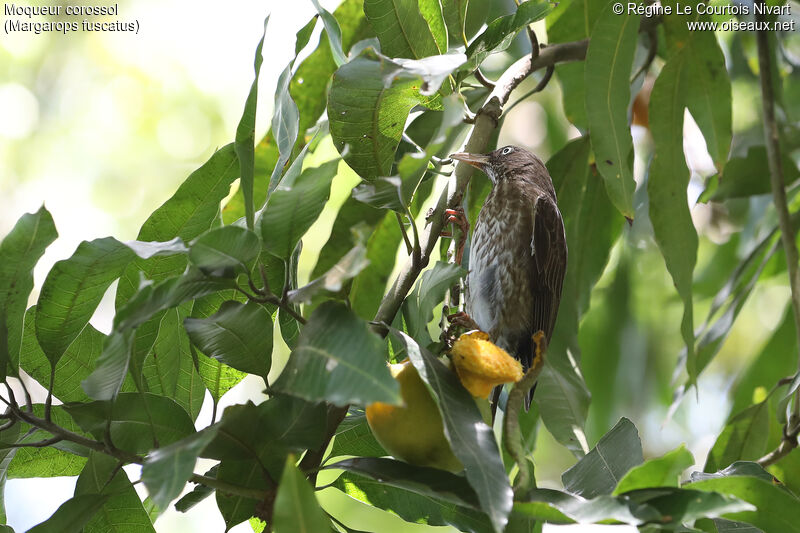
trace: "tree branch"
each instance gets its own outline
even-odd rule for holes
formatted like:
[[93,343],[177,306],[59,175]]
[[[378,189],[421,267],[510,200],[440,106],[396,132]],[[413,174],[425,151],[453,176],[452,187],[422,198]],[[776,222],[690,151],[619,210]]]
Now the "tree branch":
[[[800,267],[798,263],[798,251],[795,240],[795,232],[789,212],[785,188],[779,133],[775,113],[775,102],[770,51],[767,32],[762,30],[756,34],[758,52],[759,74],[761,85],[764,129],[766,149],[774,204],[777,212],[782,244],[786,257],[793,311],[798,342],[797,346],[800,346]],[[793,415],[786,424],[792,425],[800,425],[800,390],[798,390],[794,403]],[[757,20],[764,22],[764,15],[756,15]],[[762,6],[766,6],[765,0],[757,0]],[[797,439],[795,434],[794,446],[797,446]],[[798,357],[798,367],[800,370],[800,357]]]
[[[535,60],[528,54],[510,66],[496,83],[483,105],[476,114],[473,129],[464,149],[469,152],[484,152],[506,104],[511,94],[523,80],[536,71],[564,62],[584,60],[589,40],[584,40],[554,45],[543,48]],[[408,260],[382,301],[373,322],[377,324],[391,324],[403,300],[410,290],[422,269],[426,267],[444,225],[444,211],[448,208],[454,208],[460,205],[467,185],[474,171],[472,166],[459,162],[455,170],[455,178],[441,195],[432,213],[428,218],[429,223],[420,235],[421,251],[419,261]],[[381,331],[386,329],[375,325],[376,330]]]

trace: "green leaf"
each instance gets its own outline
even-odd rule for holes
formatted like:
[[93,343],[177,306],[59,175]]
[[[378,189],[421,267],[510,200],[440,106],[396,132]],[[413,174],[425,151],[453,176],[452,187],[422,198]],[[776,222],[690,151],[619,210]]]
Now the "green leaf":
[[[180,512],[186,512],[193,507],[209,496],[214,492],[214,489],[201,484],[196,484],[195,488],[186,494],[175,503],[175,509]],[[207,477],[216,478],[217,473],[219,468],[219,464],[216,464],[203,475]]]
[[517,32],[529,24],[545,18],[552,8],[548,2],[540,3],[529,1],[520,3],[515,13],[498,18],[488,24],[487,28],[467,47],[466,53],[468,60],[466,66],[462,69],[466,72],[472,72],[492,53],[503,51],[510,46]]
[[179,496],[187,482],[192,475],[198,456],[202,451],[215,437],[219,426],[215,425],[200,432],[191,435],[168,446],[162,447],[151,452],[146,458],[142,468],[142,479],[154,504],[161,510],[165,510],[173,499]]
[[[709,178],[707,187],[698,200],[702,202],[714,201],[719,202],[724,200],[772,193],[769,180],[753,179],[753,176],[763,172],[768,166],[766,149],[763,145],[749,146],[746,157],[732,157],[726,162],[722,173]],[[782,158],[782,167],[784,171],[784,182],[789,185],[794,183],[800,175],[797,166],[784,152]]]
[[[266,479],[263,466],[254,460],[224,460],[219,466],[216,478],[241,487],[265,491],[270,488]],[[216,495],[217,505],[228,529],[248,519],[256,514],[256,509],[259,504],[257,500],[217,490]]]
[[[342,49],[342,33],[338,22],[334,16],[320,5],[318,0],[312,0],[313,3],[322,20],[329,39],[330,47],[337,68],[348,61]],[[300,51],[297,49],[296,54]]]
[[[435,94],[449,76],[466,62],[467,58],[462,52],[452,51],[446,54],[438,55],[416,60],[403,58],[387,59],[398,65],[400,69],[390,74],[395,79],[406,78],[421,79],[420,94],[424,96],[429,96]],[[450,88],[442,88],[442,93],[450,93]],[[463,107],[459,106],[459,110],[463,112]]]
[[556,439],[579,457],[586,453],[588,446],[584,432],[584,427],[589,407],[590,395],[574,354],[565,347],[560,347],[558,343],[563,342],[554,337],[554,342],[549,346],[543,369],[538,379],[535,400],[540,407],[540,415],[547,428]]
[[[299,131],[304,132],[315,124],[326,108],[329,84],[331,76],[337,67],[331,51],[330,39],[321,34],[318,46],[298,67],[290,82],[289,91],[298,108],[300,116]],[[337,20],[342,33],[342,52],[348,52],[353,44],[364,39],[375,36],[365,16],[363,8],[363,0],[344,0],[333,13]]]
[[467,479],[477,495],[482,510],[489,516],[495,531],[502,531],[507,522],[512,504],[512,493],[496,441],[490,427],[485,424],[475,402],[452,371],[448,369],[434,356],[406,334],[395,330],[391,331],[404,346],[412,363],[430,390],[441,412],[446,436],[454,453],[464,466]]
[[261,459],[265,457],[271,460],[277,457],[277,451],[282,454],[279,458],[282,465],[285,453],[319,448],[325,439],[326,408],[324,404],[314,404],[295,397],[281,395],[272,397],[268,400],[256,406],[250,402],[231,406],[225,409],[217,433],[217,437],[202,451],[201,456],[221,460],[241,460],[247,458]]
[[[582,0],[560,3],[547,18],[547,37],[549,43],[562,43],[581,40],[591,37],[594,24],[599,18],[608,1]],[[562,103],[565,115],[570,122],[583,131],[588,128],[586,108],[585,62],[558,63],[555,67],[555,74],[560,83],[562,94]]]
[[681,473],[694,464],[694,458],[684,445],[667,453],[661,457],[648,460],[642,464],[634,467],[626,473],[617,485],[612,494],[617,495],[633,490],[651,487],[679,487]]
[[141,325],[158,312],[175,307],[181,303],[219,291],[232,288],[234,281],[223,279],[206,277],[194,272],[190,272],[182,276],[166,280],[156,284],[148,283],[144,284],[138,293],[119,309],[115,317],[115,331],[126,331]]
[[135,254],[126,246],[113,238],[109,237],[90,241],[83,241],[70,258],[57,262],[49,272],[43,284],[36,309],[36,332],[39,343],[50,361],[54,366],[89,321],[106,290],[114,280],[118,278]]
[[689,483],[686,488],[703,491],[712,491],[737,497],[755,506],[754,510],[725,515],[727,518],[749,523],[765,531],[772,531],[784,533],[795,533],[800,532],[800,500],[778,486],[759,478],[742,476],[733,476],[710,479]]
[[700,472],[692,472],[690,479],[691,482],[734,476],[748,476],[755,477],[779,486],[781,482],[768,472],[758,463],[750,461],[736,461],[726,468],[722,470],[712,473]]
[[[107,337],[88,323],[67,349],[56,365],[53,391],[53,395],[63,402],[80,402],[90,400],[81,387],[81,381],[89,375],[94,367],[96,360],[103,351],[103,343]],[[28,310],[25,317],[25,324],[20,355],[20,366],[30,376],[45,387],[49,384],[51,365],[37,341],[35,331],[35,320],[36,310],[35,306],[31,306]]]
[[[218,219],[221,201],[229,194],[231,184],[239,175],[239,165],[232,143],[216,151],[209,160],[187,178],[170,198],[150,215],[143,225],[137,237],[139,241],[168,241],[178,236],[185,242],[189,242],[210,228]],[[185,257],[174,256],[172,257],[156,257],[146,260],[138,259],[127,267],[121,279],[117,290],[116,305],[118,309],[139,289],[140,271],[149,279],[159,281],[181,274],[186,268],[187,261]]]
[[[442,54],[447,51],[447,38],[440,4],[437,13],[433,3],[426,0],[364,0],[364,12],[380,42],[382,52],[390,57],[419,58]],[[432,22],[438,18],[442,26],[429,24],[428,16]]]
[[534,489],[529,496],[530,502],[516,503],[513,510],[543,520],[552,521],[556,523],[571,523],[575,522],[585,524],[613,520],[629,524],[636,525],[649,521],[654,521],[660,518],[658,511],[646,504],[642,505],[620,498],[603,495],[587,500],[575,495],[551,489]]
[[298,344],[273,388],[312,401],[325,400],[336,405],[354,404],[363,406],[376,401],[395,404],[400,401],[398,384],[392,377],[385,363],[386,350],[380,338],[368,328],[367,323],[355,316],[343,303],[327,302],[316,309],[302,330]]
[[272,193],[259,220],[261,236],[265,250],[285,260],[290,257],[300,239],[316,220],[322,211],[330,195],[330,184],[337,171],[339,160],[332,160],[318,167],[305,169],[291,188],[279,188]]
[[464,507],[478,509],[479,505],[476,495],[464,477],[434,468],[412,465],[391,458],[376,458],[358,457],[351,459],[343,460],[326,466],[325,468],[342,469],[365,477],[369,477],[384,484],[436,499],[452,503]]
[[344,291],[345,283],[360,273],[370,263],[366,258],[366,248],[360,244],[352,249],[343,257],[327,272],[322,276],[310,282],[303,287],[288,292],[288,300],[293,303],[311,303],[316,297],[328,294],[335,294]]
[[[23,478],[43,478],[79,475],[84,466],[88,449],[72,443],[60,442],[44,448],[27,448],[11,449],[14,453],[7,455],[2,461],[7,465],[4,474],[8,479]],[[0,448],[4,453],[7,444],[32,443],[52,438],[52,434],[46,431],[37,429],[25,423],[19,422],[16,428],[0,432]],[[85,435],[61,406],[51,406],[51,421],[61,427],[85,437]],[[33,404],[34,414],[39,417],[44,417],[44,404]]]
[[346,472],[334,481],[334,486],[352,498],[365,504],[392,512],[408,522],[427,524],[433,526],[451,525],[459,531],[475,533],[487,533],[494,531],[486,515],[478,511],[434,498],[389,486],[379,481]]
[[460,279],[465,275],[466,271],[459,265],[440,261],[435,264],[433,268],[424,272],[414,289],[404,301],[402,307],[402,311],[408,334],[423,346],[427,346],[431,341],[427,328],[428,323],[432,320],[434,308],[441,303],[448,290]]
[[698,374],[694,344],[692,290],[692,275],[696,261],[698,240],[688,207],[687,190],[689,175],[683,152],[683,114],[686,87],[689,82],[684,65],[685,54],[678,54],[668,61],[656,80],[651,97],[649,109],[650,126],[656,148],[648,177],[649,214],[656,241],[665,259],[666,265],[684,305],[681,332],[687,348],[687,368],[690,383],[694,383]]
[[715,472],[737,461],[747,461],[759,459],[765,452],[769,435],[769,402],[765,400],[747,408],[730,419],[726,424],[709,453],[704,469],[707,472]]
[[640,16],[627,14],[617,15],[608,6],[594,25],[585,62],[585,85],[596,89],[586,91],[586,113],[598,170],[605,180],[606,190],[611,201],[622,214],[631,221],[634,217],[633,200],[635,185],[632,172],[633,148],[627,112],[630,98],[630,78],[636,46]]
[[49,519],[29,529],[27,533],[80,533],[98,511],[102,508],[109,497],[104,495],[86,494],[71,498],[62,504]]
[[[269,16],[264,21],[262,36],[256,48],[254,63],[255,77],[246,101],[243,113],[237,128],[234,147],[240,166],[240,186],[244,199],[247,227],[252,230],[254,226],[254,215],[255,211],[253,195],[255,144],[255,130],[259,73],[263,61],[262,52]],[[276,110],[276,114],[280,111]]]
[[339,68],[334,75],[328,99],[328,115],[330,123],[330,132],[336,147],[350,167],[364,179],[371,180],[377,177],[390,175],[395,153],[411,108],[417,105],[436,107],[437,97],[424,97],[419,93],[420,80],[403,78],[393,81],[386,78],[395,73],[398,67],[395,63],[383,59],[369,50]]
[[[712,32],[691,32],[689,42],[684,49],[688,79],[692,80],[686,87],[686,104],[691,114],[705,138],[707,148],[720,174],[726,165],[731,144],[732,130],[732,107],[731,84],[725,62],[725,58],[716,37]],[[680,24],[685,24],[685,17],[681,17]]]
[[[164,313],[156,339],[142,366],[141,372],[145,382],[143,388],[150,392],[171,398],[187,412],[193,420],[196,419],[202,406],[206,389],[195,367],[189,339],[181,325],[188,312],[185,303],[181,308],[171,309]],[[131,364],[131,373],[136,371]]]
[[103,350],[95,362],[94,369],[86,378],[81,381],[81,386],[88,397],[98,400],[111,400],[119,393],[126,378],[133,348],[135,332],[128,331],[120,333],[114,333],[105,339]]
[[5,378],[9,369],[11,374],[16,375],[23,332],[23,322],[29,294],[33,287],[33,269],[45,250],[58,236],[51,214],[43,207],[36,212],[23,215],[0,244],[0,378]]
[[350,413],[337,427],[334,440],[329,453],[330,457],[348,456],[371,457],[382,457],[388,454],[373,436],[366,419],[363,409],[356,412],[351,408]]
[[186,318],[184,326],[191,340],[204,354],[241,371],[261,376],[266,378],[271,366],[273,324],[269,313],[262,305],[252,302],[245,304],[234,301],[222,303],[219,312],[206,319]]
[[190,246],[189,259],[192,264],[204,272],[222,271],[229,269],[240,272],[247,269],[247,264],[257,257],[262,249],[257,235],[252,231],[236,226],[224,226],[219,228],[211,229],[193,241]]
[[294,464],[294,457],[288,456],[275,499],[272,528],[275,533],[306,533],[331,531],[330,521],[320,507],[317,501],[313,487],[309,484],[304,475]]
[[293,59],[280,75],[276,88],[275,99],[272,121],[272,131],[279,149],[279,157],[270,177],[268,188],[269,196],[281,182],[281,176],[285,166],[289,160],[299,132],[299,111],[289,91],[289,87],[292,76]]
[[402,214],[405,213],[405,207],[402,196],[402,180],[398,177],[393,176],[391,177],[381,177],[369,182],[362,182],[352,190],[352,197],[359,201],[379,209],[390,209]]
[[145,453],[156,445],[165,446],[195,432],[193,423],[187,412],[170,398],[149,393],[120,393],[113,404],[107,401],[96,401],[84,404],[70,404],[63,406],[82,429],[102,441],[110,419],[110,431],[111,439],[118,448],[133,453]]
[[467,15],[469,0],[442,0],[442,11],[447,29],[450,43],[458,45],[468,45],[467,37],[465,34],[465,26]]
[[95,514],[83,528],[83,533],[120,533],[132,531],[143,532],[155,532],[149,516],[124,470],[119,467],[119,461],[102,453],[92,451],[84,469],[76,481],[75,496],[79,497],[85,495],[100,499],[106,497],[99,512]]
[[592,498],[599,495],[610,494],[628,471],[643,462],[643,452],[637,429],[629,419],[623,417],[612,430],[607,433],[590,452],[573,466],[562,474],[562,481],[566,490],[584,497]]

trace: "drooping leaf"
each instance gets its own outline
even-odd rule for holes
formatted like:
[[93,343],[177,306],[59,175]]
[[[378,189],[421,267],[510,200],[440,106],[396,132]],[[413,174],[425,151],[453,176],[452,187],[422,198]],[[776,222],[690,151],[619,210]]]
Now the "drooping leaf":
[[[237,128],[234,147],[240,168],[240,186],[244,199],[247,227],[252,230],[254,226],[254,216],[255,210],[253,198],[255,135],[255,130],[259,74],[263,61],[262,52],[269,16],[264,21],[263,31],[255,52],[254,67],[255,77],[246,100],[244,110]],[[281,110],[276,107],[274,114],[279,114]]]
[[579,457],[587,452],[588,446],[584,432],[584,427],[589,407],[590,395],[574,353],[565,346],[561,345],[561,341],[554,337],[554,341],[548,348],[544,366],[538,379],[536,393],[534,399],[539,405],[542,419],[548,429],[558,441]]
[[189,251],[189,259],[192,264],[204,272],[224,271],[228,269],[240,272],[246,270],[249,263],[259,255],[261,248],[258,236],[252,231],[236,226],[230,225],[213,229],[203,234],[192,242]]
[[51,363],[54,366],[88,322],[109,285],[122,274],[123,270],[134,257],[134,253],[126,246],[113,238],[109,237],[90,241],[83,241],[70,258],[57,262],[50,271],[43,284],[36,310],[36,332],[38,341]]
[[329,197],[331,182],[337,171],[339,160],[333,160],[315,168],[306,169],[290,188],[279,188],[273,192],[259,220],[261,235],[265,250],[285,260],[290,257],[300,239],[318,217]]
[[110,418],[110,432],[112,440],[118,448],[133,453],[145,453],[156,445],[165,446],[195,432],[194,426],[186,411],[170,398],[149,393],[120,393],[113,403],[106,401],[98,401],[82,404],[68,404],[63,407],[75,420],[82,429],[96,438],[102,440]]
[[273,388],[312,401],[325,400],[336,405],[354,404],[363,406],[376,401],[395,404],[400,401],[398,384],[391,376],[385,362],[385,348],[379,337],[367,328],[367,323],[358,318],[341,303],[327,302],[316,309],[301,332],[299,341]]
[[[150,215],[143,225],[137,237],[139,241],[159,241],[164,242],[179,237],[185,242],[189,242],[211,227],[218,216],[221,202],[230,192],[230,185],[239,175],[239,167],[233,144],[229,144],[215,152],[209,160],[187,178],[170,198]],[[146,260],[138,259],[126,268],[117,288],[116,305],[118,309],[139,289],[140,271],[149,279],[159,281],[181,274],[185,270],[187,262],[186,257],[175,256],[171,257],[156,257]]]
[[542,19],[553,9],[549,3],[521,2],[515,13],[498,18],[488,24],[487,28],[469,45],[466,51],[468,61],[462,70],[466,72],[473,72],[490,54],[502,51],[508,48],[519,30],[532,23]]
[[0,244],[0,378],[5,378],[8,371],[16,375],[23,332],[23,322],[29,294],[33,287],[33,269],[49,244],[53,242],[58,235],[51,214],[43,207],[36,212],[23,215]]
[[86,494],[71,498],[65,502],[45,521],[28,530],[28,533],[80,533],[86,525],[103,506],[109,497],[104,495]]
[[[193,507],[209,496],[214,492],[214,489],[202,484],[196,484],[193,490],[189,492],[179,499],[175,504],[175,509],[180,512],[186,512]],[[203,474],[206,477],[216,478],[216,475],[219,468],[219,464],[217,464]]]
[[399,68],[396,64],[380,57],[368,50],[338,69],[334,75],[329,95],[328,108],[331,135],[337,149],[343,156],[348,165],[364,179],[370,180],[380,176],[390,176],[395,153],[409,112],[416,105],[436,107],[437,97],[425,97],[420,94],[420,81],[416,79],[386,79]]
[[630,80],[640,19],[638,15],[624,13],[618,16],[608,6],[594,25],[586,57],[585,68],[585,84],[594,89],[586,92],[586,110],[592,145],[597,163],[597,168],[604,179],[609,199],[622,214],[631,221],[634,217],[633,200],[635,185],[632,168],[633,158],[633,148],[627,112],[630,95]]
[[[574,1],[560,3],[546,19],[547,27],[547,37],[549,43],[562,43],[581,40],[591,37],[594,25],[608,2],[604,0],[572,0]],[[562,100],[565,116],[570,122],[583,131],[587,129],[586,105],[585,62],[558,63],[555,67],[555,76],[559,81],[563,95]]]
[[382,52],[390,57],[419,58],[442,54],[447,51],[446,34],[444,30],[441,7],[439,3],[438,13],[434,14],[435,9],[428,10],[429,17],[437,16],[442,21],[442,25],[438,28],[429,24],[422,10],[423,6],[431,6],[431,2],[412,0],[364,0],[364,12],[380,42]]
[[216,314],[205,319],[187,318],[184,322],[184,326],[191,340],[204,354],[240,371],[258,375],[266,378],[271,366],[273,324],[269,312],[260,304],[253,302],[244,304],[234,301],[224,302]]
[[270,195],[280,183],[283,170],[290,157],[299,132],[299,111],[289,91],[289,87],[292,76],[293,60],[286,67],[281,74],[276,87],[274,108],[272,120],[272,131],[279,149],[279,157],[269,179],[268,194]]
[[202,431],[151,452],[146,458],[142,468],[142,480],[147,488],[153,503],[160,509],[165,510],[171,501],[178,496],[193,473],[197,457],[216,435],[219,426],[215,425]]
[[[94,367],[95,362],[102,352],[105,336],[88,323],[67,349],[56,365],[53,391],[53,395],[63,402],[86,401],[90,399],[81,388],[81,381],[89,375]],[[24,369],[27,374],[45,387],[49,384],[51,365],[36,339],[35,328],[35,320],[36,310],[35,306],[31,306],[26,313],[24,330],[20,355],[20,367]]]
[[331,530],[331,523],[317,502],[314,490],[304,475],[295,465],[295,460],[293,456],[288,456],[275,499],[272,528],[275,533],[303,533],[318,532],[323,533]]
[[105,339],[104,346],[100,356],[96,359],[93,371],[81,381],[81,386],[88,397],[97,400],[111,400],[119,393],[128,374],[128,368],[134,346],[134,338],[135,332],[128,331],[120,333],[114,333]]
[[421,79],[420,95],[431,96],[441,89],[444,94],[451,92],[449,86],[441,87],[447,78],[467,61],[467,57],[462,52],[452,51],[446,54],[433,56],[417,60],[398,58],[390,60],[400,67],[389,75],[396,79],[402,78]]
[[442,10],[450,43],[460,45],[468,45],[467,37],[465,31],[465,26],[467,15],[469,0],[442,0]]
[[[266,492],[269,487],[269,483],[265,475],[264,468],[256,459],[236,459],[221,462],[216,476],[218,480],[230,483],[242,487]],[[226,528],[229,529],[255,515],[259,501],[252,498],[222,491],[216,491],[217,506],[225,522]]]
[[149,516],[124,470],[120,469],[118,460],[99,452],[92,451],[84,468],[77,480],[75,488],[75,496],[92,496],[99,499],[105,498],[101,508],[83,527],[83,533],[120,533],[132,531],[141,532],[155,532]]
[[[312,1],[322,20],[329,39],[331,53],[335,62],[337,67],[347,62],[347,60],[342,48],[342,32],[338,22],[334,16],[320,5],[318,0],[312,0]],[[296,54],[300,51],[297,49]]]
[[613,492],[615,496],[629,491],[651,487],[679,487],[681,473],[694,464],[694,457],[682,444],[680,447],[665,454],[661,457],[648,460],[628,471],[619,482]]
[[689,83],[684,66],[684,54],[678,54],[668,61],[655,83],[649,106],[650,126],[656,148],[648,178],[649,214],[656,241],[665,259],[666,265],[684,305],[684,311],[680,329],[687,348],[686,364],[690,383],[694,383],[698,373],[694,345],[692,289],[692,274],[696,261],[698,240],[688,207],[687,190],[689,175],[683,152],[683,113],[685,97],[685,87]]
[[433,317],[433,311],[436,305],[441,303],[447,291],[460,279],[467,273],[459,265],[451,263],[437,262],[432,269],[424,272],[416,286],[403,303],[402,311],[409,335],[423,345],[428,345],[431,340],[427,331],[427,326]]
[[404,346],[412,363],[430,390],[441,412],[446,436],[454,453],[464,466],[466,478],[476,493],[482,510],[488,515],[495,530],[502,531],[507,522],[512,502],[512,492],[495,439],[490,427],[484,423],[481,414],[471,396],[463,387],[455,374],[413,339],[404,333],[393,330],[393,334]]
[[479,509],[477,496],[464,477],[434,468],[411,465],[394,459],[386,458],[377,458],[358,457],[329,464],[326,468],[342,469],[352,473],[371,478],[385,484],[436,499],[452,503],[466,508]]
[[622,417],[615,427],[606,434],[590,452],[573,466],[562,474],[562,479],[565,489],[575,494],[588,498],[611,493],[626,473],[634,467],[643,462],[643,452],[637,429],[630,420]]
[[373,479],[345,472],[334,482],[334,486],[355,500],[391,512],[409,522],[427,524],[433,526],[451,525],[459,531],[474,533],[488,533],[493,531],[490,521],[484,513],[435,498],[393,487]]

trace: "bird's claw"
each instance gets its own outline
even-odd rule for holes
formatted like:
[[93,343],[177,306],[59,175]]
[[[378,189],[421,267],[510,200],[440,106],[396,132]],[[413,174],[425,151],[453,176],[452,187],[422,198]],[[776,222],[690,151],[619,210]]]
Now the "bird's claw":
[[[445,209],[444,213],[445,219],[445,225],[452,224],[456,226],[461,230],[456,245],[455,260],[456,264],[461,264],[463,257],[463,252],[470,226],[463,208],[458,207],[454,209]],[[444,230],[439,234],[444,237],[453,237],[454,232],[449,230]]]

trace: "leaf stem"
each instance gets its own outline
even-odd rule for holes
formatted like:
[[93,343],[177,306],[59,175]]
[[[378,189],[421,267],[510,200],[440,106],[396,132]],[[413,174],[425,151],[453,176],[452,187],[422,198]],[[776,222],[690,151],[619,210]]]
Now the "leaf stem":
[[[761,30],[756,32],[760,81],[761,85],[764,131],[771,186],[774,204],[777,211],[782,243],[786,257],[796,333],[798,337],[798,347],[800,347],[800,267],[798,263],[798,251],[795,240],[795,233],[788,207],[782,163],[779,133],[775,113],[775,100],[772,74],[773,70],[767,31]],[[800,390],[798,390],[794,402],[793,414],[787,423],[789,425],[800,425]],[[757,20],[764,22],[765,16],[756,14]],[[766,0],[755,0],[765,8]],[[797,362],[800,371],[800,355]],[[795,434],[794,445],[797,445]]]

